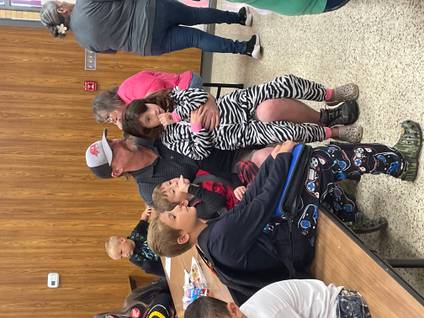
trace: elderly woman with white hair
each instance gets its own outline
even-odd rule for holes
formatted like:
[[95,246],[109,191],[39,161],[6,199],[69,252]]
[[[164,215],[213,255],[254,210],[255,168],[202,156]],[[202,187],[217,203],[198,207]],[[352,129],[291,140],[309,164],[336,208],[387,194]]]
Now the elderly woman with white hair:
[[68,31],[72,31],[81,46],[92,51],[102,53],[113,53],[121,51],[133,52],[140,55],[158,55],[182,49],[194,47],[210,52],[242,54],[256,58],[260,58],[260,47],[258,35],[253,35],[249,41],[235,41],[209,34],[196,28],[188,27],[193,25],[219,23],[238,24],[250,26],[252,22],[252,15],[247,8],[242,8],[237,12],[223,11],[211,8],[198,8],[187,6],[175,0],[77,0],[75,4],[56,1],[48,1],[43,5],[40,13],[42,24],[46,26],[54,37],[64,37]]

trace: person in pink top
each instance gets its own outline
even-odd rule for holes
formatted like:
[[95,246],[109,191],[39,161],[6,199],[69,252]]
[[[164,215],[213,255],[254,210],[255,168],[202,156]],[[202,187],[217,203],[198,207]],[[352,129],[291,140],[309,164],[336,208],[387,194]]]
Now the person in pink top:
[[154,92],[164,89],[178,87],[182,89],[186,89],[192,87],[202,87],[202,81],[200,77],[192,72],[188,71],[179,74],[177,73],[172,73],[149,71],[142,71],[125,80],[118,88],[117,94],[125,104],[128,104],[134,100],[142,98]]
[[200,76],[190,71],[186,71],[182,73],[173,73],[150,71],[147,70],[136,73],[121,83],[121,85],[112,87],[105,91],[99,93],[94,99],[92,105],[95,118],[97,122],[106,123],[113,123],[121,129],[121,114],[123,110],[128,104],[134,100],[143,98],[152,93],[164,89],[169,89],[177,87],[182,89],[195,88],[202,88],[203,81]]

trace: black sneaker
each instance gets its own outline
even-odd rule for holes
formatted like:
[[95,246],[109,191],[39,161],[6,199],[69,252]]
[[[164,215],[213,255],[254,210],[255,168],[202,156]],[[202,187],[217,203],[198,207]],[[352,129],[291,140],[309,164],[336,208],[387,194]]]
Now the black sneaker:
[[252,36],[250,40],[246,42],[246,50],[245,54],[252,57],[256,59],[259,59],[261,56],[261,51],[260,40],[259,35],[256,34]]
[[359,116],[359,106],[355,100],[349,100],[351,101],[346,101],[334,108],[326,109],[320,109],[320,122],[323,126],[330,127],[337,125],[350,125],[356,122]]
[[253,15],[248,7],[243,7],[239,10],[238,14],[240,18],[240,23],[241,25],[250,26],[252,25],[253,17]]
[[361,212],[358,212],[356,218],[355,222],[348,224],[348,225],[355,233],[360,234],[370,233],[383,230],[387,228],[388,224],[387,219],[383,217],[379,217],[374,219],[371,219]]

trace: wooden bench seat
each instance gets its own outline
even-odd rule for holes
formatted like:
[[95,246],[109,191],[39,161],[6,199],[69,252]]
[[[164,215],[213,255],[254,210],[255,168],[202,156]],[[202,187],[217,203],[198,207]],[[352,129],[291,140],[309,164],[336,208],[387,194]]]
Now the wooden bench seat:
[[345,286],[347,288],[360,291],[368,303],[373,318],[424,318],[424,299],[382,260],[371,252],[356,236],[339,221],[328,213],[321,211],[318,223],[318,233],[316,245],[316,253],[312,269],[314,276],[327,283],[332,283]]
[[[318,226],[318,236],[316,244],[316,254],[312,269],[314,275],[325,282],[344,286],[350,289],[359,290],[368,302],[373,318],[424,318],[424,301],[422,297],[387,265],[380,259],[368,250],[364,244],[340,222],[325,212],[321,210]],[[198,256],[195,248],[180,256],[171,259],[171,276],[168,281],[179,318],[183,317],[183,309],[182,304],[184,277],[184,269],[190,269],[192,256],[196,257],[206,276],[210,290],[210,295],[228,302],[231,298],[228,290],[209,269]],[[165,258],[161,259],[165,268]]]

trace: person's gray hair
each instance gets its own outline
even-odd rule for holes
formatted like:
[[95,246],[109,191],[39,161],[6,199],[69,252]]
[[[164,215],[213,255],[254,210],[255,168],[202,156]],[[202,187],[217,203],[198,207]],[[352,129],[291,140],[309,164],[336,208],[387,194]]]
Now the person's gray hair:
[[117,93],[119,88],[118,86],[114,86],[105,91],[100,92],[94,99],[92,103],[92,108],[94,116],[97,122],[102,123],[106,121],[110,113],[114,111],[119,109],[124,103]]
[[59,6],[56,2],[52,1],[48,1],[41,6],[40,15],[40,20],[43,25],[47,27],[50,33],[55,37],[65,37],[66,33],[69,28],[69,20],[62,16],[58,11]]

